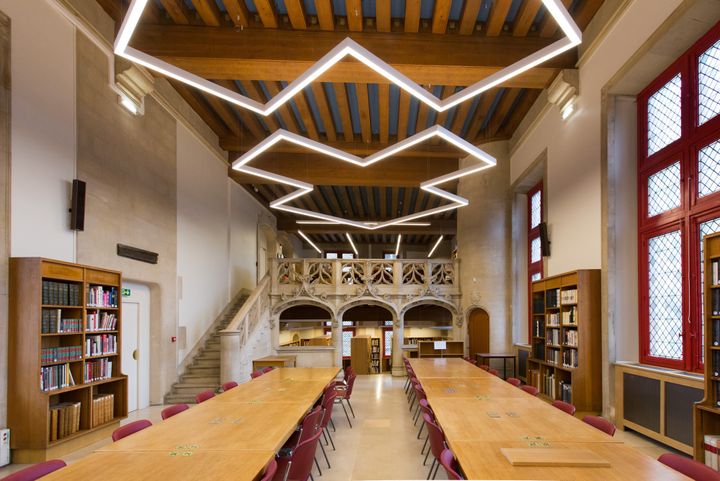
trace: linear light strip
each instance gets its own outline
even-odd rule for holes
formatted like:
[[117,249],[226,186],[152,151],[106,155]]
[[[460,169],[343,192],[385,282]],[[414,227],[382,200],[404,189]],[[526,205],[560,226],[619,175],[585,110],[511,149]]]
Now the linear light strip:
[[399,234],[398,237],[396,245],[395,253],[395,257],[397,258],[399,254],[400,245],[402,237],[402,234]]
[[359,257],[359,254],[357,249],[354,243],[350,234],[346,232],[346,236],[355,254],[355,255]]
[[[336,223],[329,221],[309,220],[296,220],[296,224],[301,225],[336,225]],[[430,222],[407,222],[405,223],[400,223],[395,225],[406,227],[428,227],[433,224]]]
[[316,62],[307,70],[267,102],[263,104],[241,94],[231,91],[128,46],[148,0],[133,0],[124,19],[115,41],[114,50],[116,54],[156,71],[264,116],[268,116],[328,70],[347,56],[351,56],[430,107],[439,112],[447,110],[494,87],[499,85],[580,44],[582,40],[582,33],[563,4],[561,0],[542,0],[549,13],[554,19],[566,37],[510,65],[454,94],[443,100],[432,94],[350,38],[346,38]]
[[298,230],[298,234],[314,248],[318,253],[322,255],[322,250],[321,250],[310,240],[308,236],[303,233],[302,231]]
[[427,257],[430,258],[431,258],[433,254],[439,245],[441,241],[442,241],[444,236],[442,235],[441,235],[436,242],[429,253]]

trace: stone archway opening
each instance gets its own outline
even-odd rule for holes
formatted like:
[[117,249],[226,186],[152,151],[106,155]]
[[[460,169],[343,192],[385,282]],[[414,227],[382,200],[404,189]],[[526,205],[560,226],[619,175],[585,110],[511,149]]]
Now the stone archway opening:
[[332,346],[332,313],[326,309],[313,304],[301,304],[288,307],[280,312],[278,318],[279,330],[278,347]]
[[403,318],[403,329],[404,347],[407,357],[417,357],[417,346],[420,341],[432,341],[453,340],[453,313],[449,308],[433,303],[422,303],[422,302],[414,305],[405,311]]
[[350,308],[343,312],[341,320],[342,328],[341,342],[342,346],[342,366],[352,365],[357,374],[381,374],[391,371],[393,364],[393,336],[395,315],[391,310],[380,305],[362,304]]

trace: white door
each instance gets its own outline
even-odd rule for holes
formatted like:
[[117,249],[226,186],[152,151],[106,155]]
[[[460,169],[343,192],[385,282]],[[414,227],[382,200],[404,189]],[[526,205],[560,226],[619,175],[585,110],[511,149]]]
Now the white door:
[[149,347],[150,337],[149,299],[150,301],[149,289],[146,285],[131,283],[123,283],[122,324],[122,370],[128,377],[128,412],[149,407],[150,351]]

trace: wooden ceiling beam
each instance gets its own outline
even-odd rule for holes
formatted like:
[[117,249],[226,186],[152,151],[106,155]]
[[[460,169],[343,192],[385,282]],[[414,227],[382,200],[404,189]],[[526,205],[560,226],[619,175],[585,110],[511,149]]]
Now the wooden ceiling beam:
[[346,142],[352,142],[354,139],[354,134],[346,89],[344,83],[334,83],[333,88],[335,91],[338,108],[343,129],[344,138]]
[[391,16],[391,0],[376,0],[376,28],[378,32],[388,33],[391,32],[391,25],[392,21]]
[[541,94],[541,90],[528,90],[524,92],[522,99],[519,102],[509,118],[502,127],[499,133],[500,135],[509,137],[512,136],[526,115],[529,110]]
[[333,142],[337,140],[334,121],[329,106],[325,90],[322,84],[314,81],[311,85],[314,98],[319,111],[328,141]]
[[307,29],[307,25],[304,6],[302,0],[285,0],[285,4],[291,24],[293,28],[299,30],[303,30]]
[[332,0],[315,0],[315,7],[317,12],[318,20],[319,25],[321,30],[326,31],[335,31],[335,24],[333,11],[332,4]]
[[455,134],[460,135],[463,127],[465,123],[469,110],[472,105],[472,101],[466,101],[461,104],[457,107],[456,111],[450,130],[454,132]]
[[[205,121],[214,133],[220,137],[228,136],[230,132],[214,111],[201,99],[199,98],[196,90],[187,86],[180,82],[171,79],[167,79],[171,84],[196,113]],[[224,149],[228,151],[233,149]]]
[[319,132],[315,123],[314,117],[308,104],[305,92],[301,91],[293,98],[298,109],[300,116],[305,127],[308,137],[314,140],[320,140]]
[[421,0],[406,0],[405,10],[404,29],[405,33],[417,33],[419,30],[420,16],[420,12]]
[[[246,109],[240,108],[233,108],[234,112],[239,115],[243,123],[247,128],[255,139],[262,140],[266,135],[265,131],[258,121],[257,116]],[[225,106],[232,105],[227,102],[211,95],[207,95],[206,98],[217,111],[219,107],[214,107],[219,103]],[[220,81],[219,84],[228,89],[238,92],[238,90],[234,82],[230,81]]]
[[360,83],[355,85],[356,90],[361,129],[361,135],[362,141],[368,144],[372,142],[372,134],[370,114],[368,89],[367,84]]
[[490,139],[495,138],[510,110],[521,91],[518,89],[506,89],[502,97],[498,103],[491,117],[485,130],[479,135],[478,142],[482,139]]
[[[312,155],[282,154],[276,154],[253,162],[251,166],[315,185],[337,185],[360,186],[368,185],[388,187],[416,187],[422,182],[435,177],[449,173],[458,169],[458,159],[406,158],[389,159],[378,164],[363,168],[333,159]],[[276,182],[229,169],[229,175],[239,183],[258,184],[271,184]],[[242,155],[238,151],[237,156]]]
[[309,224],[305,225],[297,224],[297,218],[289,217],[279,217],[277,220],[277,229],[285,231],[296,231],[299,229],[308,234],[343,234],[346,232],[368,235],[368,233],[377,232],[381,235],[414,234],[455,235],[457,231],[457,224],[455,220],[429,220],[432,225],[422,227],[400,226],[390,226],[379,231],[369,231],[364,229],[343,225],[315,225]]
[[604,0],[586,0],[581,3],[573,15],[576,23],[583,32],[604,2]]
[[254,2],[258,13],[265,28],[278,28],[278,16],[274,5],[274,1],[268,0],[255,0]]
[[[539,33],[540,37],[547,38],[554,37],[559,29],[558,25],[554,18],[550,15],[546,13],[544,17],[541,22]],[[565,7],[568,8],[572,5],[572,0],[561,0]]]
[[409,115],[410,105],[410,95],[402,89],[400,91],[398,119],[397,140],[399,141],[405,139],[407,136],[407,131]]
[[363,19],[362,0],[346,0],[346,5],[347,23],[348,27],[351,32],[363,32]]
[[[300,130],[293,113],[288,104],[285,104],[276,109],[285,124],[288,130],[295,133],[299,133]],[[278,94],[280,90],[278,83],[274,81],[265,81],[264,84],[270,96],[272,97]],[[240,150],[238,149],[228,149],[231,150]]]
[[517,13],[513,27],[513,37],[526,37],[531,28],[534,20],[542,4],[541,0],[525,0]]
[[[240,83],[243,87],[248,96],[253,99],[265,103],[267,100],[262,91],[257,83],[252,81],[240,81]],[[263,122],[267,125],[271,132],[275,131],[280,127],[276,119],[275,114],[263,117]],[[229,84],[225,84],[226,86]]]
[[223,22],[223,16],[214,0],[191,0],[198,14],[204,23],[209,26],[219,27]]
[[476,108],[473,119],[465,135],[465,139],[475,139],[478,135],[483,124],[487,116],[499,89],[492,89],[484,93],[483,93]]
[[[474,36],[470,42],[466,36],[452,35],[410,34],[394,35],[372,32],[357,33],[289,30],[243,29],[172,25],[141,25],[133,38],[133,46],[146,53],[162,59],[205,78],[241,80],[290,80],[299,76],[314,64],[323,53],[329,51],[348,35],[373,52],[381,53],[383,59],[419,84],[447,84],[450,78],[455,85],[469,85],[549,45],[553,39],[534,37],[503,38]],[[510,87],[543,88],[547,86],[559,68],[571,68],[576,64],[577,52],[569,51],[507,82]],[[350,61],[337,63],[317,80],[336,82],[367,82],[388,83],[386,79],[359,62]]]
[[445,34],[446,32],[452,0],[436,0],[434,6],[432,22],[432,33],[437,34]]
[[235,26],[245,28],[249,26],[251,18],[251,15],[244,0],[223,0],[224,5],[231,20]]
[[476,29],[477,19],[480,8],[482,4],[482,0],[466,0],[461,15],[459,33],[462,35],[471,35]]
[[486,36],[491,37],[497,37],[502,33],[509,10],[512,4],[512,0],[495,0],[489,13],[488,20],[486,24]]
[[[236,114],[234,109],[229,104],[214,96],[203,94],[203,97],[210,107],[223,121],[233,135],[245,140],[248,143],[257,142],[265,137],[264,133],[258,128],[253,132],[246,128]],[[248,127],[253,126],[250,123]]]
[[184,25],[190,24],[192,17],[192,13],[182,0],[160,0],[169,17],[177,24]]
[[389,141],[389,112],[390,108],[389,99],[389,85],[385,84],[378,85],[379,124],[379,139],[381,143],[387,144]]

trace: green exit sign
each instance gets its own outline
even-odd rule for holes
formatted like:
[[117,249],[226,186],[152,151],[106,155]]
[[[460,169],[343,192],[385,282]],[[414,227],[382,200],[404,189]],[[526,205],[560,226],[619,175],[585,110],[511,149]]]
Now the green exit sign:
[[131,290],[128,288],[122,288],[122,295],[123,297],[127,297],[131,296]]

